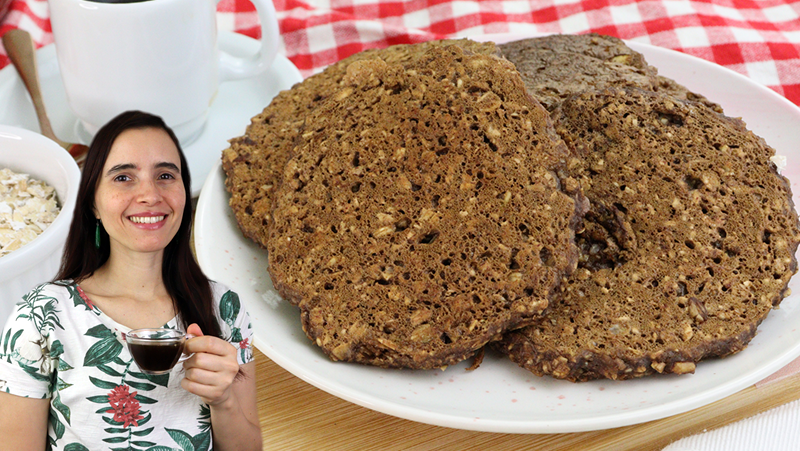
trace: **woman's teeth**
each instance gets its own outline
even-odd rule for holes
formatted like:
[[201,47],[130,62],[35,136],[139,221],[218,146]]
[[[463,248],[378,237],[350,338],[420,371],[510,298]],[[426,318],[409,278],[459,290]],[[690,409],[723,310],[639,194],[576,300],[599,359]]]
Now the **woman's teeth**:
[[139,217],[130,217],[131,221],[135,223],[144,224],[151,224],[156,223],[161,221],[166,217],[164,216]]

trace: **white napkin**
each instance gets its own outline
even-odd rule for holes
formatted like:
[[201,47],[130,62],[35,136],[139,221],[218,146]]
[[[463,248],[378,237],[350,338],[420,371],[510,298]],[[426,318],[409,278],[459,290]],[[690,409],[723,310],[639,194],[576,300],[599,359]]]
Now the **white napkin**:
[[662,451],[800,451],[800,399],[792,402],[754,416],[720,428],[681,439],[665,447]]

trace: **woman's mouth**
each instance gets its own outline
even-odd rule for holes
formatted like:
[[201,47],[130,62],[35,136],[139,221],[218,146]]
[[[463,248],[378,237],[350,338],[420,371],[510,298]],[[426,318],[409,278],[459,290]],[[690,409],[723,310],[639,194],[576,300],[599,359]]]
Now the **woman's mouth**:
[[128,218],[133,222],[139,224],[154,224],[164,220],[165,216],[133,216]]

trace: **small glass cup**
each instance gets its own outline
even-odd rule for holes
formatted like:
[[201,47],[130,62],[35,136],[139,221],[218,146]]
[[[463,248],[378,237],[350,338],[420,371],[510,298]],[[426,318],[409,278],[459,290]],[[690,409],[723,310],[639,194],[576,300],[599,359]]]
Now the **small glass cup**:
[[190,336],[179,330],[164,328],[143,328],[129,331],[126,335],[126,342],[132,357],[143,373],[157,375],[169,373],[172,369],[181,359],[185,342]]

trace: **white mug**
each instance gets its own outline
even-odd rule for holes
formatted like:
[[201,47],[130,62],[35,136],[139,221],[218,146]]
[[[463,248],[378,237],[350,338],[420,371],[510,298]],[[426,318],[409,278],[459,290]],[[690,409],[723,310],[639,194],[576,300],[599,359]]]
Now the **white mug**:
[[52,27],[59,66],[69,105],[91,137],[106,123],[121,112],[137,109],[161,116],[175,132],[182,145],[188,145],[201,134],[220,82],[254,76],[267,70],[276,56],[279,42],[279,28],[272,0],[253,0],[261,25],[261,47],[258,53],[249,58],[238,58],[220,51],[217,43],[216,6],[219,0],[150,0],[122,3],[117,0],[96,1],[78,0],[49,0]]

